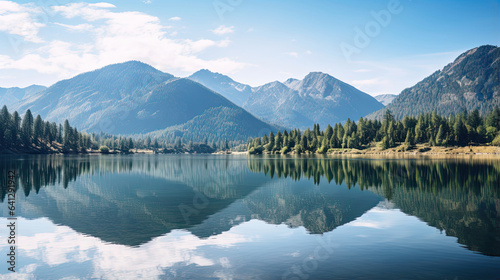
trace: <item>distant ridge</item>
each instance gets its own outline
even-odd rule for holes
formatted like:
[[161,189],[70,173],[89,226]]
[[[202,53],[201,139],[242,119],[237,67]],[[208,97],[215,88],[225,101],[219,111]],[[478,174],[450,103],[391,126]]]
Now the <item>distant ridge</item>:
[[383,95],[378,95],[374,97],[374,98],[385,106],[386,106],[392,102],[397,96],[398,95],[388,94],[381,94]]
[[15,87],[9,88],[0,88],[0,107],[4,105],[10,108],[14,104],[35,94],[45,89],[45,86],[36,85],[32,85],[24,88]]
[[247,110],[262,120],[290,128],[306,128],[311,127],[316,123],[325,126],[330,123],[344,121],[349,118],[356,119],[384,107],[372,97],[341,81],[327,74],[319,72],[312,72],[302,80],[290,78],[283,83],[276,81],[257,87],[252,87],[236,82],[228,76],[206,70],[201,70],[188,77],[221,94],[236,104],[241,105]]
[[363,116],[384,107],[378,101],[369,95],[325,73],[317,72],[311,72],[303,80],[289,79],[284,83],[277,82],[273,82],[254,89],[249,99],[243,106],[245,109],[267,121],[271,121],[287,127],[296,127],[304,129],[310,127],[317,123],[324,128],[328,124],[346,121],[347,119],[356,120]]
[[248,98],[251,93],[252,89],[250,86],[236,82],[228,76],[223,75],[219,73],[214,73],[206,69],[203,69],[196,72],[187,78],[202,84],[212,90],[219,93],[232,102],[241,107]]
[[[457,114],[465,110],[470,111],[477,108],[482,115],[489,112],[496,106],[500,106],[500,48],[490,45],[486,45],[466,51],[441,70],[437,71],[412,87],[403,90],[386,108],[390,110],[396,118],[400,119],[407,115],[414,116],[434,111],[438,114],[443,115]],[[371,118],[382,118],[385,108],[367,116]]]

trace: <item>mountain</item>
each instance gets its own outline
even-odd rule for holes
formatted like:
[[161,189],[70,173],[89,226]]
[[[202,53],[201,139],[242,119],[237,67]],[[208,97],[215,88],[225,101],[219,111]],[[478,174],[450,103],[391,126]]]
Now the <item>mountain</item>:
[[381,94],[383,95],[378,95],[374,97],[374,98],[385,106],[386,106],[390,103],[397,97],[397,95],[389,94]]
[[[115,128],[125,134],[153,132],[154,136],[165,136],[170,139],[180,135],[186,140],[202,141],[205,137],[209,140],[223,139],[238,140],[244,140],[253,135],[257,136],[277,129],[259,120],[241,108],[232,103],[221,95],[212,91],[198,83],[188,79],[182,78],[158,86],[146,95],[143,103],[131,110]],[[121,111],[116,111],[109,117],[113,118],[120,118]],[[91,127],[91,131],[98,128]]]
[[319,72],[312,72],[306,76],[303,80],[289,79],[285,83],[273,82],[254,89],[248,100],[243,106],[248,111],[260,117],[264,120],[288,127],[295,127],[304,128],[311,127],[318,122],[323,128],[328,124],[345,121],[349,118],[354,120],[384,107],[376,99],[365,93],[327,74]]
[[[23,113],[29,108],[35,114],[39,114],[45,119],[59,123],[63,123],[66,118],[80,130],[89,130],[97,124],[107,116],[106,112],[118,110],[124,113],[137,106],[142,100],[145,94],[161,83],[174,79],[172,75],[161,72],[146,64],[136,61],[131,61],[125,63],[110,65],[100,69],[78,75],[70,79],[61,81],[31,97],[15,105],[15,109]],[[103,131],[122,133],[119,131],[106,131],[107,124],[102,121]],[[115,122],[121,121],[123,117],[119,117]]]
[[330,123],[344,121],[348,118],[355,119],[384,107],[372,97],[324,73],[310,73],[304,80],[300,80],[291,78],[283,83],[276,81],[257,87],[252,87],[237,82],[227,76],[207,70],[200,70],[189,77],[189,79],[196,81],[217,92],[261,119],[266,121],[290,128],[303,128],[311,127],[316,123],[325,126]]
[[198,71],[190,76],[188,78],[199,83],[216,92],[222,95],[229,100],[239,106],[242,106],[243,104],[248,98],[251,93],[252,89],[250,86],[236,82],[228,76],[223,75],[219,73],[214,73],[205,69],[203,69]]
[[[495,106],[500,106],[500,48],[490,45],[486,45],[466,51],[455,59],[455,61],[449,64],[442,69],[437,71],[412,87],[404,90],[386,108],[392,112],[396,118],[400,119],[406,115],[418,115],[434,111],[438,114],[445,115],[456,114],[465,110],[469,111],[477,108],[481,114],[485,114],[492,110]],[[379,118],[383,115],[384,109],[371,114],[369,118]]]
[[[204,133],[197,134],[194,129],[209,130],[213,140],[228,138],[228,140],[245,140],[249,137],[258,136],[255,132],[275,130],[275,128],[257,119],[219,94],[212,91],[198,83],[184,78],[177,78],[138,61],[131,61],[112,65],[59,82],[43,91],[17,104],[16,109],[21,112],[31,109],[34,114],[40,114],[43,118],[60,123],[67,119],[80,130],[91,132],[105,132],[115,134],[139,134],[165,130],[169,127],[174,127],[175,137],[190,132],[191,138],[186,140],[203,140]],[[211,121],[207,122],[208,116],[212,116]]]
[[28,98],[33,95],[47,88],[39,85],[31,85],[31,86],[24,88],[12,87],[14,88],[0,88],[0,106],[5,105],[10,108],[14,104],[20,101],[20,100]]

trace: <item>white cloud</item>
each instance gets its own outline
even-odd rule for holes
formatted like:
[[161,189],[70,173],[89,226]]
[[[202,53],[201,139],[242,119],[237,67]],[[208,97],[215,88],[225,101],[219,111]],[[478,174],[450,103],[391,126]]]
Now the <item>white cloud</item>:
[[181,19],[181,17],[172,17],[168,19],[171,21],[180,21]]
[[0,31],[2,31],[12,35],[19,35],[26,41],[37,43],[40,43],[44,41],[38,36],[39,29],[46,25],[37,21],[35,16],[43,11],[30,5],[23,5],[9,1],[0,1]]
[[213,30],[211,30],[214,34],[221,35],[232,33],[234,32],[234,26],[230,26],[228,27],[224,25],[222,25],[217,28]]
[[[82,3],[73,3],[66,5],[52,7],[53,11],[73,20],[79,19],[87,22],[75,25],[64,24],[64,20],[55,24],[71,30],[84,32],[81,36],[88,36],[88,44],[84,45],[66,41],[62,38],[48,42],[37,48],[31,49],[22,57],[15,60],[7,56],[0,56],[0,69],[10,69],[33,70],[47,74],[57,74],[59,78],[67,78],[85,71],[89,71],[110,64],[133,60],[143,61],[165,72],[177,71],[192,72],[200,69],[209,67],[215,71],[230,73],[246,65],[226,57],[211,59],[203,59],[197,55],[208,48],[221,47],[227,47],[230,41],[226,39],[218,41],[203,39],[196,40],[186,39],[174,39],[175,31],[167,33],[167,29],[172,27],[162,25],[159,18],[143,13],[134,11],[124,12],[115,12],[110,10],[114,5],[103,3],[92,4]],[[8,2],[8,7],[0,1],[0,18],[4,15],[3,8],[23,10],[25,7]],[[25,36],[35,39],[37,32],[24,32]],[[28,13],[24,20],[28,19],[32,15]]]
[[311,55],[313,53],[309,50],[308,49],[305,53],[308,55]]
[[116,8],[116,6],[114,5],[109,3],[101,2],[102,3],[89,4],[89,7],[108,8]]
[[64,27],[69,30],[74,31],[89,31],[93,29],[94,27],[93,25],[85,23],[86,24],[70,25],[59,23],[54,23],[57,25]]
[[296,52],[288,52],[284,54],[294,57],[298,57],[298,53]]
[[249,32],[253,32],[254,30],[254,28],[250,28],[246,31]]

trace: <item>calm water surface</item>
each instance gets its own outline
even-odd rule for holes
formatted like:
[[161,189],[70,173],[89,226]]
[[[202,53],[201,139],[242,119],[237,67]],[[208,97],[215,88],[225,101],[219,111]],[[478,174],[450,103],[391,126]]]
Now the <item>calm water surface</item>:
[[[202,155],[160,155],[96,156],[50,156],[0,157],[1,198],[0,209],[0,279],[500,279],[500,160],[447,159],[443,160],[390,160]],[[16,171],[17,261],[15,274],[7,271],[8,233],[7,173],[10,169]]]

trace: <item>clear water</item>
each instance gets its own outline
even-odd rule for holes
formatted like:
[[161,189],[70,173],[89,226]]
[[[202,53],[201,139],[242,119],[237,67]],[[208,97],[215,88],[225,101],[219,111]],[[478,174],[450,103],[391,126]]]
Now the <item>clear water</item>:
[[[0,157],[1,186],[0,221],[0,279],[500,279],[500,161],[463,159],[421,160],[398,159],[388,160],[204,155],[42,156]],[[10,169],[17,172],[16,218],[17,231],[16,274],[7,270],[8,232],[7,173]]]

